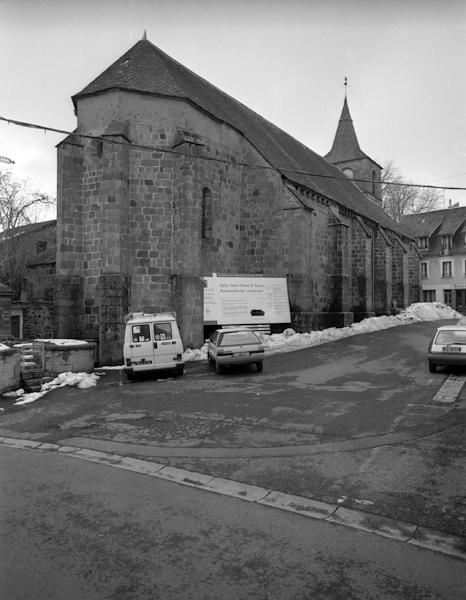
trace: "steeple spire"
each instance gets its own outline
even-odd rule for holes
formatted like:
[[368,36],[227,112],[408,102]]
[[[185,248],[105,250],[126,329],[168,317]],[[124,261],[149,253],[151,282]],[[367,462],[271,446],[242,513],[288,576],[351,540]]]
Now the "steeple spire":
[[353,124],[348,105],[347,94],[347,79],[345,76],[345,94],[343,106],[337,129],[331,150],[325,157],[332,163],[354,159],[366,155],[361,151]]
[[344,77],[344,100],[342,110],[331,150],[324,158],[340,168],[347,177],[353,179],[357,180],[357,186],[371,199],[381,202],[381,186],[380,184],[382,167],[362,151],[358,141],[349,109],[347,96],[348,78]]

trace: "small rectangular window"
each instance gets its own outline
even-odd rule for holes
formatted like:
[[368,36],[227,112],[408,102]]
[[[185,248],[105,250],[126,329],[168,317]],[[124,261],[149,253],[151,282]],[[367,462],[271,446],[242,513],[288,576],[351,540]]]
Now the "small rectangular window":
[[168,323],[158,323],[154,324],[154,340],[172,340],[172,328],[171,323],[167,322]]
[[36,254],[44,253],[47,248],[47,242],[45,241],[38,241],[36,245]]
[[428,266],[427,262],[421,262],[421,277],[424,278],[428,278]]
[[140,325],[132,325],[132,335],[133,343],[150,341],[150,326],[147,324]]
[[444,290],[444,303],[448,305],[451,305],[452,303],[452,293],[451,289],[447,289],[449,290]]
[[434,290],[423,290],[423,301],[426,302],[435,302],[436,300],[436,291]]
[[428,238],[426,237],[422,237],[418,238],[418,247],[422,249],[427,249],[428,247]]
[[452,262],[450,261],[446,261],[442,262],[442,277],[452,277]]
[[452,244],[452,236],[450,235],[443,235],[442,238],[442,246],[445,251],[451,250]]

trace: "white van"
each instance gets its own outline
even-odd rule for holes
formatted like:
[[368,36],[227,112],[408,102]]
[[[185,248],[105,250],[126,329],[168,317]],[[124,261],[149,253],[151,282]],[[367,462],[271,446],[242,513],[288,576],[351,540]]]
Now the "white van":
[[159,370],[174,370],[177,375],[182,375],[184,371],[183,354],[183,346],[178,327],[175,313],[159,313],[155,314],[143,313],[130,313],[125,319],[125,330],[123,352],[124,366],[128,379],[132,379],[136,373]]

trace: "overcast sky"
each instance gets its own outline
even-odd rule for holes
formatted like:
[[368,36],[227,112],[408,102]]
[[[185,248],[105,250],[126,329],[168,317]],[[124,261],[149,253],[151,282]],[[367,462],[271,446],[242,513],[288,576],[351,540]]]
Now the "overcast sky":
[[[330,150],[344,99],[344,76],[348,76],[348,102],[361,149],[379,163],[393,159],[406,179],[417,183],[466,187],[466,2],[462,0],[319,0],[0,0],[0,39],[1,61],[0,116],[71,131],[76,125],[71,98],[138,41],[147,29],[147,38],[172,57],[268,119],[322,156]],[[56,195],[56,145],[64,136],[0,123],[0,155],[16,161],[11,170],[16,178],[27,179],[33,189]],[[466,206],[466,192],[445,191],[445,197]]]

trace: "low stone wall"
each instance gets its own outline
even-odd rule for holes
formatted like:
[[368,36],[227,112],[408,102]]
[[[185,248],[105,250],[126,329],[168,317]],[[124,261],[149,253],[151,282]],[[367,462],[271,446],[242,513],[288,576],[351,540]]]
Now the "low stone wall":
[[0,348],[0,394],[9,390],[18,389],[20,382],[20,372],[21,354],[14,349],[8,348]]
[[95,366],[95,360],[96,344],[91,342],[73,345],[69,344],[65,345],[54,344],[53,342],[38,342],[36,340],[33,344],[33,350],[37,352],[43,352],[44,356],[44,366],[47,373],[54,375],[64,372],[92,372]]
[[351,326],[354,321],[354,316],[353,312],[292,312],[291,317],[292,321],[290,326],[299,333],[326,329],[332,327],[342,327]]

